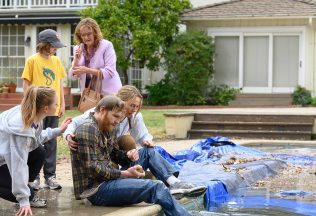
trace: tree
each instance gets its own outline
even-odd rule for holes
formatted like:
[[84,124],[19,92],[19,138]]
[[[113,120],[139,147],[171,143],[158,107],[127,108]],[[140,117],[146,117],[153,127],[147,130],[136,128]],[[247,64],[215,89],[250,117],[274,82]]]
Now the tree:
[[128,78],[127,71],[133,60],[139,61],[142,67],[146,67],[152,70],[158,69],[160,62],[164,55],[166,49],[172,41],[173,37],[178,33],[178,25],[180,21],[180,15],[185,9],[189,9],[191,5],[189,0],[100,0],[98,4],[95,8],[88,8],[82,11],[83,17],[90,17],[96,20],[99,24],[104,37],[112,42],[115,48],[117,56],[117,62],[120,69],[123,73],[124,79],[124,83],[128,84]]

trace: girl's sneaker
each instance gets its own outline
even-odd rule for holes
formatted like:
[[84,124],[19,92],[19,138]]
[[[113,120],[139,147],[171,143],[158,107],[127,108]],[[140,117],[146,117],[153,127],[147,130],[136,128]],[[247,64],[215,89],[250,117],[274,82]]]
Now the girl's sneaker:
[[35,194],[31,202],[30,201],[30,206],[36,208],[41,208],[46,207],[47,203],[47,200],[45,199],[41,199]]

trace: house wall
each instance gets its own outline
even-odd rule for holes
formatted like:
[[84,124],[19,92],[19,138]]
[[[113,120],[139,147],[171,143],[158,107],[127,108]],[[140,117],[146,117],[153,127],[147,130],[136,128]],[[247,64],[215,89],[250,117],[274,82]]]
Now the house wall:
[[[56,54],[61,60],[64,67],[66,71],[70,68],[71,64],[70,54],[71,44],[71,25],[69,24],[60,24],[56,25],[51,25],[57,27],[57,31],[59,35],[61,40],[66,46],[66,47],[57,50],[57,54]],[[25,38],[30,37],[31,37],[31,42],[29,46],[25,46],[25,59],[36,53],[37,37],[37,29],[38,25],[26,25],[25,28]],[[17,89],[18,93],[22,91],[22,89],[20,85]]]
[[243,19],[235,20],[237,19],[221,20],[205,20],[185,21],[187,31],[198,30],[206,31],[211,28],[216,28],[223,27],[228,28],[232,28],[259,27],[275,27],[279,26],[286,27],[304,27],[305,31],[304,37],[303,48],[304,53],[303,66],[304,79],[303,86],[312,91],[313,96],[316,96],[316,67],[315,63],[316,51],[316,31],[315,33],[316,25],[316,19],[312,18],[300,18],[298,19],[253,19],[251,20],[247,19]]
[[199,7],[212,4],[221,2],[230,1],[228,0],[192,0],[190,1],[193,7]]
[[[66,66],[69,62],[70,47],[71,43],[71,39],[70,24],[58,24],[57,27],[57,31],[59,35],[61,40],[67,47],[62,48],[57,50],[57,56],[58,56],[67,64],[63,65]],[[25,57],[27,58],[35,53],[36,53],[37,37],[37,25],[26,25],[25,28],[25,37],[31,36],[31,42],[30,46],[26,46],[25,49]]]
[[312,91],[314,97],[316,94],[316,88],[315,83],[316,85],[316,81],[315,72],[316,74],[315,67],[315,34],[316,20],[312,20],[306,25],[305,44],[305,68],[304,72],[305,78],[305,87],[310,90]]
[[71,40],[71,25],[69,24],[60,24],[58,25],[57,26],[57,31],[59,35],[61,40],[66,46],[66,47],[59,49],[57,54],[60,58],[65,69],[66,70],[68,70],[70,68],[71,64],[70,58]]

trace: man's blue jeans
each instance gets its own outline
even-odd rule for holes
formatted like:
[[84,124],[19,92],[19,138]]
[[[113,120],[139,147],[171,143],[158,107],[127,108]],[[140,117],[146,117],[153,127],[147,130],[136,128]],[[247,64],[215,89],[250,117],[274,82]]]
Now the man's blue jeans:
[[[142,166],[145,171],[148,167],[151,171],[159,180],[131,179],[117,179],[103,182],[99,188],[98,192],[87,199],[94,205],[101,206],[118,206],[134,204],[142,202],[160,204],[166,216],[185,216],[190,215],[172,196],[169,190],[163,182],[174,173],[174,171],[167,161],[162,158],[158,152],[155,152],[153,148],[144,147],[139,150],[139,160],[122,168],[125,169],[136,164],[138,164]],[[166,162],[169,165],[165,165]]]

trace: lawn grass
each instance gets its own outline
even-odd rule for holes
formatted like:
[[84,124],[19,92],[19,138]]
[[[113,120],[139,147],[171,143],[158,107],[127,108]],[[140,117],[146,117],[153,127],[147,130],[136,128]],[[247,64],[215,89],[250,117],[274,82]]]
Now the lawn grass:
[[[165,120],[164,113],[174,113],[179,111],[183,112],[183,110],[172,110],[160,109],[162,110],[156,109],[142,109],[141,112],[143,116],[146,125],[149,131],[153,136],[154,137],[154,141],[167,139],[166,133],[165,130]],[[59,137],[57,140],[58,144],[57,151],[57,159],[68,158],[69,158],[69,151],[67,143],[63,137]],[[73,117],[77,116],[81,114],[79,111],[75,110],[67,110],[64,116],[64,117],[61,118],[59,122],[61,123],[65,117]]]
[[[61,136],[57,138],[57,160],[65,158],[70,158],[70,154],[67,142],[66,141],[62,136]],[[60,124],[65,118],[66,117],[72,117],[72,118],[77,116],[81,114],[79,111],[75,110],[66,110],[65,114],[59,121]]]

